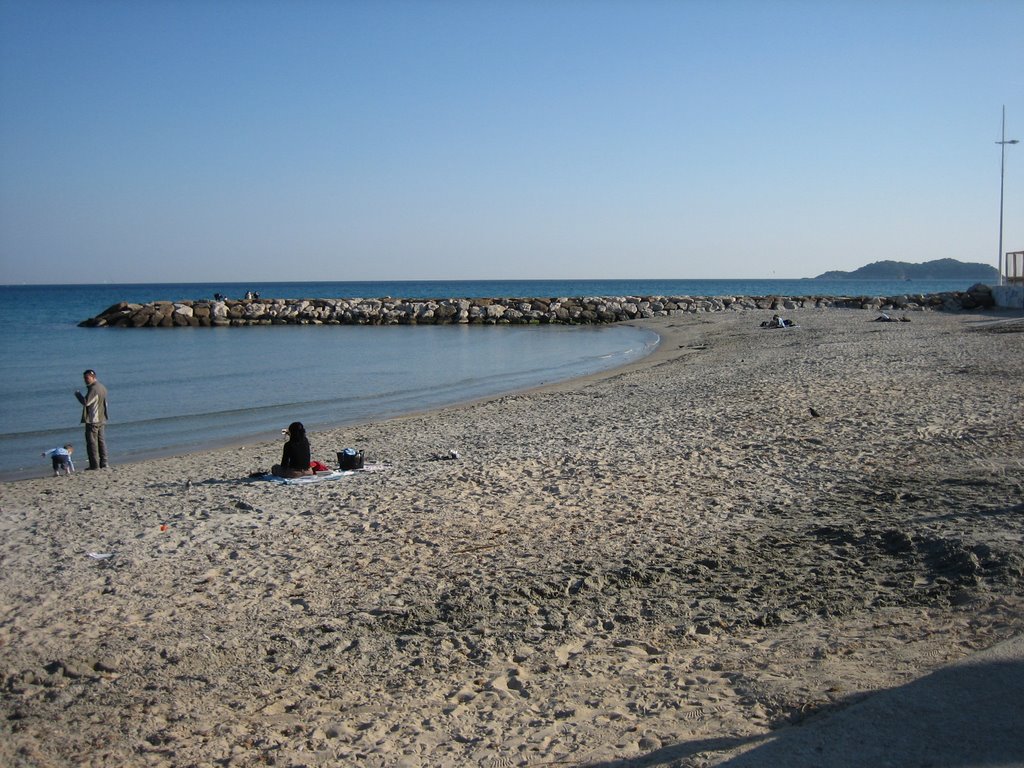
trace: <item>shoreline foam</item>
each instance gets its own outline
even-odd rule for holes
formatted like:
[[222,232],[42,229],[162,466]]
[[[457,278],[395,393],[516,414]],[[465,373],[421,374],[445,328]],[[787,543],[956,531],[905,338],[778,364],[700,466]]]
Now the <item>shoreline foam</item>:
[[[694,765],[715,765],[786,725],[848,705],[1024,631],[1022,482],[1024,333],[1007,315],[916,313],[911,323],[875,324],[867,314],[800,310],[797,329],[763,331],[756,312],[648,320],[663,338],[653,354],[614,371],[459,406],[313,434],[315,454],[351,445],[388,469],[309,486],[275,486],[246,478],[278,458],[278,442],[164,459],[73,476],[0,484],[1,657],[4,691],[0,762],[13,765],[212,764],[523,765],[557,761],[573,765],[610,765],[655,753]],[[461,452],[459,461],[432,461],[452,448]]]

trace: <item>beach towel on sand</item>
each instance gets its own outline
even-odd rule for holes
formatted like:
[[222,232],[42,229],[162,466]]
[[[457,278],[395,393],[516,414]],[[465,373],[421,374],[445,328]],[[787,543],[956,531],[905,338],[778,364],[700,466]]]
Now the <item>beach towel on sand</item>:
[[268,473],[262,475],[254,479],[265,480],[276,484],[289,485],[304,485],[336,480],[362,472],[370,472],[381,471],[387,467],[383,464],[367,464],[360,470],[335,470],[330,472],[293,478],[284,478]]

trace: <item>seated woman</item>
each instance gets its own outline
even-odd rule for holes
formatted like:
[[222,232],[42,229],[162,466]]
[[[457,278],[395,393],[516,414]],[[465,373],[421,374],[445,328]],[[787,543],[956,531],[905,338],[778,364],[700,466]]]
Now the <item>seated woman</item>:
[[272,466],[271,473],[279,477],[292,478],[313,475],[314,471],[310,468],[311,458],[311,452],[309,442],[306,436],[305,429],[301,422],[294,422],[285,430],[289,438],[284,445],[281,464]]
[[795,325],[792,321],[781,318],[779,314],[774,314],[770,321],[764,321],[761,323],[761,327],[766,328],[781,328],[792,327]]

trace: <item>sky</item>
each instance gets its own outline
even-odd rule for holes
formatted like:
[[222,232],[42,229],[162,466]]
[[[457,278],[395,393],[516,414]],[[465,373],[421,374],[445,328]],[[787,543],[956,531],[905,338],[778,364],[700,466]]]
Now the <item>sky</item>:
[[[800,278],[889,259],[918,263],[942,257],[998,265],[1001,111],[1006,106],[1006,137],[1024,139],[1024,3],[1019,0],[823,1],[799,0],[146,0],[0,0],[0,284],[37,283],[634,278]],[[1005,146],[1004,250],[1024,250],[1024,148]]]

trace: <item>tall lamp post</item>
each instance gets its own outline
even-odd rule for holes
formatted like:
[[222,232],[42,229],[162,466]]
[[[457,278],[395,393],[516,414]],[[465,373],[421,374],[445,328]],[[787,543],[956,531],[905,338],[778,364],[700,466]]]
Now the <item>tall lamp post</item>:
[[1003,212],[1004,190],[1005,164],[1005,146],[1020,143],[1017,139],[1005,140],[1005,105],[1002,106],[1002,129],[1001,140],[997,142],[1001,147],[1000,203],[998,260],[999,268],[999,284],[1002,285],[1004,280],[1003,251]]

